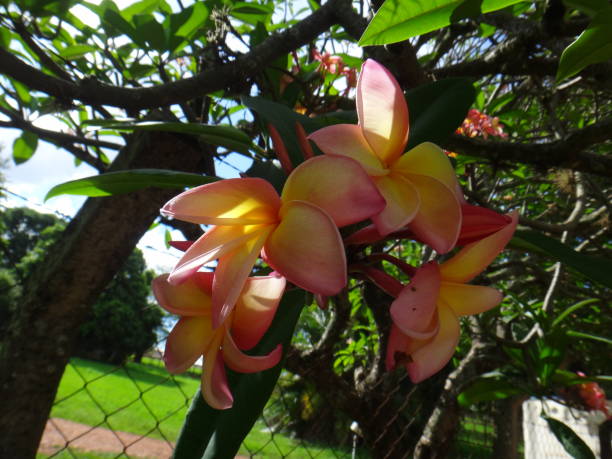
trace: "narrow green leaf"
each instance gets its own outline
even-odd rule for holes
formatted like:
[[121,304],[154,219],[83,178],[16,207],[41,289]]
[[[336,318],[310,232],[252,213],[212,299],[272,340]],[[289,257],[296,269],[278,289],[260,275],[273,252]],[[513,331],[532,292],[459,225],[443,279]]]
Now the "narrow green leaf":
[[16,139],[13,144],[13,159],[16,164],[21,164],[25,162],[31,158],[35,152],[38,144],[38,136],[35,134],[30,132],[24,131],[21,136]]
[[592,299],[587,299],[579,302],[569,307],[560,314],[553,322],[551,326],[553,328],[557,327],[562,321],[575,311],[585,306],[600,302],[602,300],[594,298],[590,298]]
[[571,44],[563,51],[559,63],[556,79],[557,82],[574,75],[589,65],[606,61],[612,58],[612,6],[599,11],[585,31]]
[[111,172],[67,182],[54,186],[45,197],[45,201],[53,197],[64,194],[89,196],[94,197],[123,194],[150,187],[181,189],[213,182],[219,178],[189,173],[178,172],[170,170],[156,169],[133,169],[131,170]]
[[[260,373],[248,374],[240,374],[228,371],[228,378],[234,399],[234,407],[222,411],[214,410],[203,401],[199,391],[196,394],[175,448],[174,459],[233,458],[246,436],[261,413],[270,396],[282,369],[282,364]],[[253,352],[256,355],[266,354],[275,348],[277,344],[282,343],[284,352],[286,352],[305,301],[305,292],[296,289],[285,293],[271,326]]]
[[85,54],[99,50],[97,48],[89,45],[83,44],[76,44],[67,47],[63,49],[59,52],[60,56],[67,60],[71,60],[80,58],[84,56]]
[[195,123],[165,122],[150,121],[138,122],[118,122],[114,119],[109,122],[104,122],[104,120],[91,120],[83,124],[101,126],[107,129],[112,129],[128,131],[138,130],[151,131],[162,131],[196,135],[213,136],[225,138],[247,145],[251,145],[251,139],[247,134],[238,129],[228,125],[210,125]]
[[484,401],[489,401],[507,398],[511,396],[525,393],[522,389],[518,388],[517,385],[507,379],[503,379],[503,376],[497,376],[487,377],[483,376],[472,383],[458,396],[458,401],[460,405],[467,406]]
[[410,130],[408,142],[409,149],[425,141],[440,142],[444,140],[449,136],[461,125],[474,101],[477,94],[470,79],[463,78],[450,78],[423,85],[406,93],[410,118]]
[[587,333],[576,331],[571,330],[567,332],[568,337],[569,336],[580,338],[587,339],[604,343],[608,345],[612,345],[612,339]]
[[536,231],[526,230],[518,230],[515,234],[510,244],[515,247],[546,255],[565,264],[569,267],[579,272],[590,279],[608,287],[612,288],[612,260],[585,255],[575,251],[570,247],[554,239]]
[[525,0],[414,0],[410,1],[402,0],[386,0],[376,14],[364,32],[359,41],[359,46],[382,45],[401,41],[439,29],[459,20],[498,10]]
[[588,446],[571,428],[559,420],[543,415],[542,418],[545,419],[550,429],[567,452],[575,459],[595,459],[595,456]]

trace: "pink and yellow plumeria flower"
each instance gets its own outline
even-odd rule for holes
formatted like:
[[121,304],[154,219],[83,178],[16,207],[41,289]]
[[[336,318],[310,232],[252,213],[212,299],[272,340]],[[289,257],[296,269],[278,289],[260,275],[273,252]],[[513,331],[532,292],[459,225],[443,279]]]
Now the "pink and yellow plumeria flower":
[[397,82],[387,69],[371,59],[364,62],[357,86],[357,108],[359,125],[340,124],[329,126],[314,132],[309,136],[324,153],[348,156],[361,163],[373,180],[388,204],[383,211],[372,218],[380,235],[385,236],[407,225],[416,236],[440,253],[445,253],[454,247],[461,223],[460,202],[463,198],[452,166],[443,151],[433,143],[423,143],[402,155],[407,142],[409,122],[408,108],[403,93]]
[[501,293],[490,287],[466,284],[487,267],[501,251],[512,237],[518,221],[518,214],[510,214],[511,221],[503,228],[487,237],[471,243],[462,248],[455,256],[440,265],[435,262],[430,262],[419,268],[408,285],[404,287],[391,306],[391,314],[393,321],[387,349],[386,366],[390,370],[398,365],[405,365],[411,380],[416,383],[428,378],[444,367],[452,357],[460,337],[460,326],[458,317],[483,312],[496,306],[502,299]]
[[212,288],[212,324],[216,329],[231,311],[246,280],[261,251],[268,264],[294,284],[309,291],[326,296],[337,294],[347,283],[345,250],[337,228],[363,220],[379,212],[386,204],[362,167],[354,159],[338,156],[319,156],[304,162],[290,174],[280,198],[270,183],[258,178],[227,179],[188,190],[168,202],[161,210],[163,215],[194,223],[215,225],[189,247],[170,275],[169,283],[181,284],[206,263],[219,259]]
[[180,373],[185,371],[203,356],[204,360],[201,389],[204,398],[209,405],[216,409],[226,409],[232,406],[233,398],[226,379],[225,365],[236,372],[249,373],[262,371],[273,367],[280,361],[282,353],[281,344],[266,356],[252,356],[244,354],[241,350],[249,350],[257,344],[270,325],[284,291],[286,280],[281,277],[251,277],[245,282],[234,310],[219,328],[213,328],[211,313],[211,296],[213,281],[213,272],[197,272],[181,285],[173,285],[168,282],[168,273],[155,278],[152,284],[154,295],[161,306],[168,311],[181,317],[167,338],[164,356],[165,365],[170,373]]

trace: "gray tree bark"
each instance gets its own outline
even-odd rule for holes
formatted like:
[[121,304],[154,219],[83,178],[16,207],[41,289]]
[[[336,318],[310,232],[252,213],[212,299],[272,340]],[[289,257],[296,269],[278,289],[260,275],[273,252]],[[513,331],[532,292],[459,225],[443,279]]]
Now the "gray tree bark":
[[[65,367],[72,352],[77,332],[91,304],[122,265],[158,214],[160,206],[178,191],[164,189],[150,189],[118,196],[88,199],[66,229],[60,241],[51,248],[44,262],[38,265],[26,283],[19,307],[0,346],[0,458],[34,458]],[[167,133],[143,133],[132,136],[113,164],[113,170],[137,168],[163,168],[194,172],[205,170],[211,159],[206,159],[195,139]]]
[[415,448],[414,459],[435,459],[447,457],[451,451],[455,437],[459,427],[460,409],[457,398],[464,384],[477,374],[477,368],[484,352],[488,345],[474,339],[471,349],[455,370],[446,379],[440,398],[424,429],[421,437]]

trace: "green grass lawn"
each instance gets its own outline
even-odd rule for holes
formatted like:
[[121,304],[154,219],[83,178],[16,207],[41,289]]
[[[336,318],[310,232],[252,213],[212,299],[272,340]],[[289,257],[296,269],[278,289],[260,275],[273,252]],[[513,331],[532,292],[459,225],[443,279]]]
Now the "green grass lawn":
[[[200,383],[199,377],[187,375],[170,376],[159,361],[144,359],[142,364],[130,363],[123,367],[118,367],[88,360],[74,358],[67,367],[60,384],[51,416],[75,421],[80,423],[172,441],[176,440],[192,397]],[[265,431],[265,424],[257,422],[239,452],[246,455],[253,454],[261,458],[291,457],[300,458],[304,457],[329,458],[350,457],[350,452],[304,444],[282,435]],[[110,457],[106,455],[87,454],[81,457],[89,459]]]

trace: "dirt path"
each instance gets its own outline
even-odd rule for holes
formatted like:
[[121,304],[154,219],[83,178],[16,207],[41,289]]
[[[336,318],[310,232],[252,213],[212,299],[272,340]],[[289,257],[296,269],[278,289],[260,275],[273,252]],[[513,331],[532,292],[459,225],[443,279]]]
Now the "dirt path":
[[61,449],[69,442],[69,446],[73,450],[90,451],[104,453],[124,453],[130,457],[136,458],[159,459],[166,459],[171,457],[172,451],[172,446],[163,440],[155,439],[124,432],[113,431],[99,427],[94,428],[90,426],[59,418],[51,418],[47,422],[42,441],[39,447],[39,453],[52,454]]

